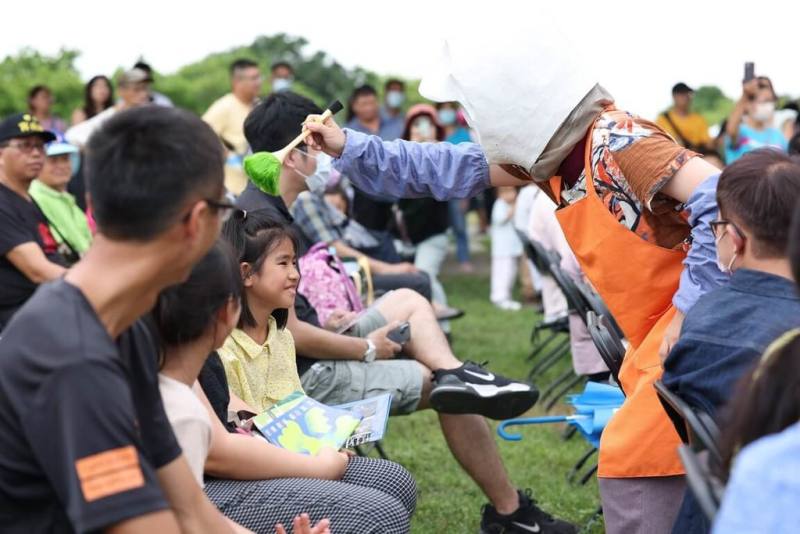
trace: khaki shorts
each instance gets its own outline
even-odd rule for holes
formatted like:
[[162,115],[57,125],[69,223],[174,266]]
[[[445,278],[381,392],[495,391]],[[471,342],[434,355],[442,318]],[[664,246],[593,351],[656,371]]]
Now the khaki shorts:
[[[420,365],[414,360],[406,359],[394,359],[392,360],[378,360],[369,363],[355,360],[318,360],[301,377],[301,383],[306,394],[318,401],[328,405],[338,405],[390,392],[393,398],[391,410],[392,414],[407,414],[415,411],[421,399],[423,376]],[[377,310],[370,308],[346,334],[356,337],[364,337],[371,332],[386,325],[386,321]]]

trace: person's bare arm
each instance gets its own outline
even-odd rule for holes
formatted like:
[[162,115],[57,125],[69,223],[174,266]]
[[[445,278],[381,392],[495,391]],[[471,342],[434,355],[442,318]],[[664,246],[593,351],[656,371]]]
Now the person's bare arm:
[[758,93],[758,80],[754,79],[743,84],[743,91],[741,96],[728,118],[726,125],[726,133],[734,145],[738,142],[739,129],[745,113],[748,101]]
[[[273,445],[261,438],[242,434],[228,432],[216,415],[201,387],[193,389],[204,405],[212,422],[212,436],[210,449],[205,465],[205,472],[213,476],[236,480],[258,480],[294,477],[340,480],[347,465],[346,454],[328,450],[316,456],[309,456],[295,453]],[[232,405],[236,397],[232,393],[231,397]]]
[[493,187],[509,186],[518,187],[523,187],[531,184],[532,180],[523,175],[522,171],[516,171],[520,174],[515,175],[511,173],[506,169],[499,165],[490,165],[490,180]]
[[343,258],[352,257],[357,258],[364,257],[369,264],[371,272],[377,274],[396,274],[412,272],[416,272],[417,270],[414,265],[406,262],[395,264],[390,264],[370,257],[351,247],[339,239],[331,243],[339,257]]
[[696,187],[712,175],[720,173],[718,169],[700,157],[694,157],[684,164],[675,174],[663,187],[660,192],[682,203],[686,203]]
[[103,529],[106,534],[150,534],[154,533],[173,534],[180,534],[180,529],[173,513],[169,510],[163,510],[151,513],[129,519]]
[[326,359],[344,359],[361,360],[368,347],[364,339],[345,336],[324,330],[297,318],[294,308],[290,308],[287,325],[287,329],[292,333],[297,351],[302,354],[307,354]]
[[[209,500],[195,479],[185,459],[183,455],[157,470],[157,476],[161,487],[182,531],[196,533],[220,533],[233,532],[226,519]],[[157,530],[152,530],[148,532],[160,532]]]
[[6,259],[11,263],[31,281],[38,284],[58,278],[65,273],[66,269],[62,266],[50,261],[36,242],[32,242],[23,243],[13,248],[6,255]]

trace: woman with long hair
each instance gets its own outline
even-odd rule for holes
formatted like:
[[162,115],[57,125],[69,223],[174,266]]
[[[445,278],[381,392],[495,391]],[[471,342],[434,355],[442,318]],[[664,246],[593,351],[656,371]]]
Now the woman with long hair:
[[91,78],[86,84],[84,94],[84,101],[83,105],[75,110],[72,115],[71,122],[73,126],[88,119],[113,106],[114,104],[114,92],[112,84],[109,78],[103,75],[98,75]]

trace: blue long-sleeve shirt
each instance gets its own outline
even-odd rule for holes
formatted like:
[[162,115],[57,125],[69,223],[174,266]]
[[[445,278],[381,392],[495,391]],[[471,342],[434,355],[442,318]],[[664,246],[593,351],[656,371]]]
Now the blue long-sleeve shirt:
[[[480,146],[474,143],[417,143],[400,140],[386,142],[375,136],[346,129],[346,141],[343,153],[333,163],[334,167],[348,177],[357,188],[367,194],[379,197],[408,198],[432,197],[441,200],[472,197],[491,186],[488,162]],[[685,314],[703,294],[723,284],[727,278],[717,268],[714,238],[709,223],[717,215],[716,194],[717,175],[708,178],[694,191],[685,206],[689,213],[693,243],[685,260],[679,288],[672,301]]]

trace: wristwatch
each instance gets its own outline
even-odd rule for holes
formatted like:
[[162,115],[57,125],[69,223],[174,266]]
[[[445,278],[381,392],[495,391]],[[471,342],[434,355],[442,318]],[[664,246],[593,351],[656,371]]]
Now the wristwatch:
[[373,362],[376,358],[377,354],[376,347],[374,343],[371,339],[367,338],[365,340],[367,343],[367,348],[362,357],[362,361],[367,362]]

